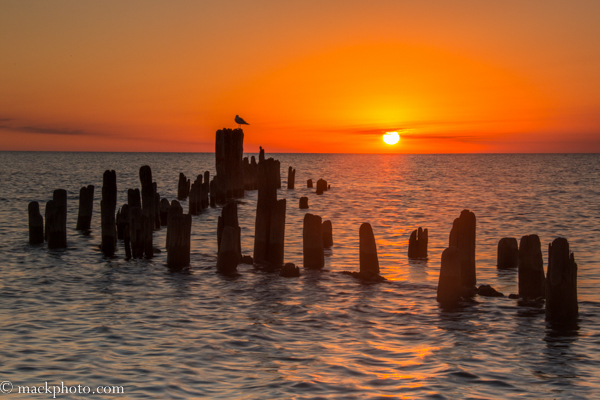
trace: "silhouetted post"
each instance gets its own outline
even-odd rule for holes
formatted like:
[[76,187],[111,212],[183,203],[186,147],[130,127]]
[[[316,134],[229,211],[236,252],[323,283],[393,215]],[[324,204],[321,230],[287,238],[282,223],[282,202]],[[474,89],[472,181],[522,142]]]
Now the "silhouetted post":
[[303,253],[304,267],[311,269],[322,269],[324,266],[324,254],[322,234],[322,221],[320,216],[307,213],[304,218],[303,233]]
[[460,250],[456,247],[448,247],[443,251],[441,259],[441,264],[437,292],[437,301],[443,306],[451,306],[456,304],[460,300],[462,292],[462,287],[461,270],[462,270]]
[[143,228],[144,254],[145,258],[153,258],[153,245],[154,211],[154,202],[155,200],[151,168],[146,165],[140,168],[139,175],[141,184],[142,204]]
[[40,244],[44,242],[44,220],[40,212],[39,205],[38,201],[33,201],[28,204],[29,228],[29,243],[33,245]]
[[190,264],[190,254],[191,228],[192,218],[190,214],[183,214],[183,209],[177,200],[173,200],[168,212],[167,233],[167,267],[175,269],[186,267]]
[[287,184],[288,184],[287,188],[290,189],[294,189],[295,183],[295,176],[296,170],[289,166],[288,171],[288,179]]
[[267,261],[273,266],[283,266],[284,257],[285,222],[286,212],[286,199],[281,199],[276,201],[271,213],[271,220],[269,236],[268,257]]
[[308,201],[308,197],[301,197],[299,201],[299,208],[302,209],[307,209],[309,208]]
[[232,274],[237,270],[237,266],[239,262],[239,259],[237,251],[237,232],[232,226],[224,226],[221,236],[221,245],[218,253],[217,264],[217,269],[220,273],[227,274]]
[[327,181],[323,180],[324,179],[320,179],[317,181],[316,194],[319,195],[320,195],[324,193],[324,191],[327,191]]
[[363,275],[379,275],[379,265],[376,244],[372,228],[369,223],[364,223],[360,226],[359,233],[359,246],[360,274]]
[[93,209],[94,185],[88,185],[87,187],[83,187],[80,189],[79,202],[79,208],[76,229],[86,231],[90,229]]
[[213,178],[210,182],[209,186],[210,198],[210,207],[216,207],[216,186],[215,177],[213,177]]
[[205,209],[209,207],[209,202],[210,180],[210,173],[209,171],[205,171],[203,179],[201,194],[201,199],[200,203],[201,209]]
[[116,248],[116,218],[115,216],[117,200],[117,193],[116,172],[113,170],[108,170],[104,172],[103,179],[101,206],[102,243],[101,246],[102,251],[106,257],[110,257],[114,255]]
[[131,248],[131,236],[130,232],[131,230],[130,225],[129,204],[125,204],[120,208],[120,213],[122,221],[123,226],[122,227],[122,238],[124,243],[125,255],[125,259],[127,260],[131,259],[132,255]]
[[46,239],[49,249],[66,248],[67,246],[67,232],[66,228],[67,210],[67,192],[63,189],[58,189],[53,192],[53,199],[46,204]]
[[239,225],[238,219],[237,204],[233,202],[229,202],[221,209],[221,215],[218,219],[217,232],[217,237],[218,251],[220,250],[222,238],[222,233],[225,227],[231,227],[235,229],[236,235],[236,243],[235,248],[238,256],[238,260],[236,266],[240,263],[242,258],[241,249],[241,229]]
[[168,199],[164,198],[160,200],[160,214],[161,226],[167,226],[168,222],[168,213],[170,205]]
[[196,215],[201,211],[202,207],[201,208],[202,189],[203,185],[202,181],[203,179],[202,175],[198,175],[196,179],[192,185],[189,196],[189,214]]
[[322,225],[323,247],[329,247],[333,246],[332,228],[332,224],[330,220],[325,220],[327,221],[323,221]]
[[154,229],[156,230],[160,229],[161,225],[160,208],[160,193],[157,192],[157,186],[156,182],[153,183],[154,197]]
[[307,188],[313,188],[313,183],[312,179],[308,179],[307,182]]
[[116,222],[117,236],[117,240],[123,240],[124,236],[124,231],[126,222],[122,214],[121,209],[119,209],[116,214]]
[[459,218],[455,219],[453,225],[450,235],[449,247],[457,247],[460,255],[462,269],[461,276],[463,286],[470,287],[475,286],[476,282],[475,246],[476,240],[476,218],[474,213],[467,210],[463,210]]
[[564,327],[576,327],[578,316],[577,283],[577,265],[574,259],[574,254],[570,252],[568,240],[564,238],[556,238],[549,246],[549,257],[547,278],[545,283],[546,303],[546,320],[554,324],[560,325]]
[[142,258],[144,251],[144,219],[142,213],[140,194],[139,189],[128,189],[129,228],[132,256],[134,258]]
[[291,263],[286,263],[281,269],[279,275],[279,276],[284,277],[298,277],[300,276],[300,272],[299,267],[295,266],[295,264]]
[[244,196],[244,189],[242,160],[243,154],[243,144],[244,134],[242,129],[224,129],[216,131],[215,149],[216,167],[216,174],[222,182],[223,186],[223,190],[227,198],[238,198]]
[[519,252],[517,238],[501,238],[498,244],[497,253],[497,268],[501,269],[518,268],[518,256]]
[[[277,187],[278,185],[280,162],[271,158],[259,162],[258,167],[259,172],[258,177],[258,195],[255,225],[254,262],[269,262],[271,258],[269,254],[271,235],[272,218],[274,214],[278,215],[277,200]],[[265,154],[263,150],[261,154]]]
[[427,259],[428,237],[428,230],[421,227],[419,227],[418,230],[414,230],[411,234],[409,239],[408,256],[411,259]]
[[521,237],[518,255],[518,286],[519,296],[523,298],[529,298],[534,299],[544,296],[544,280],[543,259],[541,249],[541,244],[538,235],[529,235]]
[[180,200],[186,200],[189,195],[189,181],[183,173],[180,173],[179,175],[177,199]]

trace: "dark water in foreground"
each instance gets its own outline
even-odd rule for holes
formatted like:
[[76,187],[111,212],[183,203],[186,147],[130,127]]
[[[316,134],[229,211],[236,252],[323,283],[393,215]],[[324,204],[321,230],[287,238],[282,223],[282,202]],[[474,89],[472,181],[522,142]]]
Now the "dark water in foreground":
[[[126,203],[126,189],[139,186],[138,167],[149,164],[162,197],[175,198],[179,171],[189,176],[208,170],[215,173],[212,154],[5,153],[0,153],[0,379],[15,385],[48,385],[124,386],[125,395],[56,396],[75,398],[221,398],[225,399],[394,398],[514,398],[553,399],[600,398],[600,155],[363,155],[279,154],[285,183],[288,164],[297,168],[297,190],[280,189],[278,196],[288,198],[285,259],[302,266],[302,211],[297,208],[299,197],[309,196],[310,211],[333,221],[335,245],[326,254],[326,271],[303,271],[299,279],[284,278],[240,264],[240,276],[232,278],[216,275],[216,221],[221,209],[210,209],[193,218],[191,267],[188,273],[169,273],[164,252],[152,260],[124,261],[122,248],[115,259],[105,259],[98,250],[100,242],[99,196],[103,170],[116,169],[120,204]],[[507,298],[476,298],[476,302],[452,313],[440,310],[435,299],[440,260],[453,221],[465,207],[477,215],[477,258],[478,284],[486,283],[507,294],[517,292],[516,271],[498,271],[495,266],[497,241],[502,237],[539,233],[547,262],[547,244],[558,235],[568,238],[578,264],[580,320],[577,332],[554,332],[546,327],[543,309],[519,306]],[[57,187],[68,189],[68,250],[49,252],[45,246],[28,246],[27,202],[40,200],[41,209]],[[358,230],[361,222],[371,222],[376,237],[382,273],[389,281],[379,284],[363,284],[338,271],[358,269]],[[96,184],[92,234],[86,237],[74,230],[80,186]],[[243,253],[252,255],[256,192],[248,192],[239,206]],[[430,229],[429,261],[407,261],[408,234],[419,225]],[[305,180],[327,178],[333,189],[320,197],[305,188]],[[155,244],[164,249],[166,229],[155,232]],[[51,395],[17,395],[13,398],[38,398]]]

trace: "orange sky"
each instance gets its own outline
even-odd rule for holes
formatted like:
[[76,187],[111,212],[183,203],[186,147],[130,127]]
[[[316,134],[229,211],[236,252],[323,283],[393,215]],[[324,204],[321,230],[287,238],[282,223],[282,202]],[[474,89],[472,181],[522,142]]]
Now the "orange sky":
[[[237,113],[252,125],[245,127],[245,152],[256,152],[260,144],[269,152],[435,153],[492,152],[600,152],[600,2],[596,1],[338,1],[49,1],[5,0],[0,5],[0,150],[133,151],[213,151],[216,129],[235,126],[233,118]],[[402,140],[395,146],[385,145],[380,137],[387,131],[399,131]]]

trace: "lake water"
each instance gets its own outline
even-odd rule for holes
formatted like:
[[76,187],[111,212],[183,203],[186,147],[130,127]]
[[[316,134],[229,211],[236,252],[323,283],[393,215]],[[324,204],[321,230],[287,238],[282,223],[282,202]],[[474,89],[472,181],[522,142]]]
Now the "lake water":
[[[237,278],[216,274],[216,227],[220,208],[208,209],[192,219],[191,266],[187,272],[169,272],[164,251],[151,260],[125,260],[121,243],[116,257],[107,260],[100,252],[100,198],[103,170],[117,170],[118,206],[126,202],[126,189],[140,187],[138,171],[142,165],[150,165],[162,198],[175,199],[179,172],[192,177],[207,170],[214,174],[214,154],[0,152],[0,381],[11,381],[14,398],[53,398],[48,394],[17,395],[17,386],[67,385],[123,387],[124,395],[56,395],[71,398],[359,399],[378,398],[474,398],[587,399],[600,397],[600,155],[390,155],[266,154],[281,161],[283,186],[277,198],[288,198],[284,259],[302,267],[302,222],[305,211],[298,208],[299,197],[309,196],[309,211],[333,222],[334,246],[326,252],[325,271],[301,270],[301,278],[283,278],[242,263]],[[441,257],[454,219],[466,208],[477,214],[477,284],[489,284],[506,295],[517,292],[517,272],[496,270],[496,247],[500,237],[539,234],[546,266],[548,243],[558,236],[567,237],[578,264],[579,330],[557,333],[546,326],[543,308],[520,306],[512,299],[476,297],[474,302],[456,311],[441,311],[435,299]],[[39,200],[42,213],[55,188],[68,191],[68,249],[57,251],[28,244],[27,202]],[[364,284],[340,271],[358,271],[358,230],[362,222],[373,224],[384,283]],[[257,192],[251,190],[238,205],[243,253],[252,255]],[[92,233],[86,236],[75,230],[80,186],[96,185]],[[429,261],[409,261],[406,254],[410,232],[420,226],[429,229]],[[306,180],[323,178],[332,188],[321,197],[306,187]],[[287,166],[296,168],[296,190],[286,190]],[[166,228],[154,232],[154,245],[164,250]]]

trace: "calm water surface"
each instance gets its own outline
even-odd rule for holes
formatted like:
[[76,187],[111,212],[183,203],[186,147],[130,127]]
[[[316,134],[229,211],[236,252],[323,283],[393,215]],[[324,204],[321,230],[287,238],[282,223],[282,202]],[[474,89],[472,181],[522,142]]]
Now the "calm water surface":
[[[90,153],[3,153],[0,157],[0,380],[28,386],[54,384],[125,387],[122,398],[309,399],[422,398],[445,399],[463,398],[600,399],[600,155],[376,155],[270,154],[281,161],[284,189],[288,164],[297,169],[296,190],[281,189],[277,196],[288,199],[285,247],[287,261],[302,266],[302,210],[297,209],[299,197],[309,196],[310,211],[332,221],[335,245],[327,251],[325,271],[303,271],[299,279],[284,278],[240,264],[237,278],[215,274],[217,207],[193,217],[191,267],[185,274],[168,271],[165,251],[151,260],[124,261],[122,247],[116,257],[106,260],[99,251],[100,237],[99,201],[103,170],[116,169],[120,205],[126,202],[126,189],[139,187],[138,167],[150,164],[162,198],[175,199],[179,171],[191,177],[208,170],[214,175],[213,154]],[[506,295],[517,292],[516,272],[496,270],[496,246],[500,237],[539,234],[547,261],[547,243],[560,235],[568,238],[578,264],[580,320],[577,332],[555,332],[546,327],[543,309],[519,306],[514,299],[477,297],[475,302],[453,312],[441,311],[435,300],[441,253],[446,246],[452,222],[465,207],[477,214],[477,284],[490,284]],[[42,210],[56,188],[68,190],[68,250],[57,251],[28,244],[27,203],[39,200]],[[339,271],[358,270],[358,232],[361,222],[371,222],[376,237],[382,274],[388,282],[364,285]],[[75,231],[79,188],[90,183],[96,186],[92,233],[88,236]],[[239,205],[243,253],[252,255],[257,192],[248,192]],[[407,245],[410,232],[421,225],[430,231],[429,261],[407,261]],[[305,187],[306,179],[327,178],[333,189],[320,197]],[[164,249],[165,228],[154,233],[155,246]],[[111,398],[89,395],[78,398]]]

